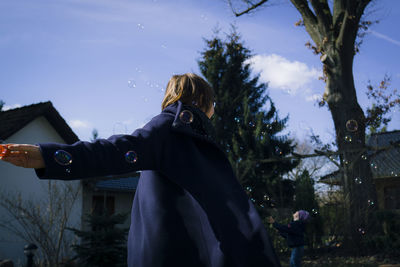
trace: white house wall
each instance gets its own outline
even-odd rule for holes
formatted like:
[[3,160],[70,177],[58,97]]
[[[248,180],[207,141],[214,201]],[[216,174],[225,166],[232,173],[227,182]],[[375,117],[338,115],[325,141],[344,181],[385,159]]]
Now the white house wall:
[[[16,167],[4,162],[0,161],[0,191],[7,193],[20,193],[23,198],[42,198],[46,197],[46,191],[49,181],[38,179],[33,169],[27,169]],[[5,140],[5,143],[15,143],[32,144],[49,142],[66,143],[58,134],[47,120],[43,117],[39,117]],[[15,262],[21,261],[25,263],[25,257],[23,253],[23,248],[27,243],[0,228],[0,259],[11,259]],[[69,220],[69,225],[80,228],[82,201],[81,194],[76,201],[75,206]],[[56,183],[74,183],[75,186],[80,186],[80,181],[56,181]],[[0,218],[6,218],[7,213],[4,209],[0,208]]]

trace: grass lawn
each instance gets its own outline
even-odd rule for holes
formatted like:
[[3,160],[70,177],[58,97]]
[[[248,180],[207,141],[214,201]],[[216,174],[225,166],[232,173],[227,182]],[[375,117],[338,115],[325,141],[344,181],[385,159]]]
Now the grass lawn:
[[[303,261],[302,267],[378,267],[380,263],[379,263],[372,257],[355,258],[351,257],[322,257],[318,259],[312,259],[304,258]],[[282,267],[289,267],[289,258],[281,258]]]

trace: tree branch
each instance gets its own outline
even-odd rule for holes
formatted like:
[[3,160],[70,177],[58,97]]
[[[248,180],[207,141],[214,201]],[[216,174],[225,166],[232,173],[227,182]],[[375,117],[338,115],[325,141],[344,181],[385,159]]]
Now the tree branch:
[[329,6],[327,2],[327,0],[310,0],[311,3],[318,21],[319,29],[320,27],[320,32],[327,36],[330,31],[332,24],[332,17]]
[[372,0],[362,0],[360,1],[356,1],[358,2],[358,6],[356,8],[356,12],[357,16],[359,16],[361,18],[365,10],[365,9],[367,6]]
[[343,48],[349,51],[348,49],[354,50],[354,46],[357,35],[358,30],[360,21],[366,7],[372,0],[363,0],[357,1],[347,0],[343,6],[341,7],[345,9],[341,12],[344,12],[343,18],[341,21],[337,21],[337,27],[340,28],[338,36],[336,42],[336,47],[340,49]]
[[[245,10],[241,12],[237,13],[234,9],[231,0],[228,0],[228,2],[231,8],[233,13],[234,13],[236,17],[238,17],[244,14],[248,13],[253,10],[260,6],[268,1],[269,0],[262,0],[255,4],[253,4]],[[251,2],[247,1],[245,2],[249,3]]]
[[334,1],[333,10],[333,25],[335,34],[335,38],[337,37],[341,27],[340,28],[345,12],[346,8],[346,4],[345,0],[336,0]]
[[[292,156],[288,156],[283,158],[276,158],[276,157],[257,160],[259,162],[265,163],[274,162],[286,161],[296,159],[301,159],[313,157],[318,157],[323,156],[327,157],[337,155],[341,155],[345,153],[361,153],[358,155],[360,155],[367,151],[372,151],[372,155],[373,154],[379,153],[386,150],[392,149],[395,147],[400,147],[400,141],[396,142],[393,142],[386,146],[378,147],[366,146],[363,148],[348,149],[344,149],[336,151],[329,151],[314,150],[315,153],[311,154],[300,154],[293,152],[292,151]],[[371,156],[370,154],[369,157]]]
[[292,3],[295,7],[300,13],[303,19],[303,21],[307,31],[317,46],[320,46],[322,40],[321,35],[318,30],[318,23],[317,19],[315,15],[310,8],[309,9],[308,2],[305,0],[291,0]]

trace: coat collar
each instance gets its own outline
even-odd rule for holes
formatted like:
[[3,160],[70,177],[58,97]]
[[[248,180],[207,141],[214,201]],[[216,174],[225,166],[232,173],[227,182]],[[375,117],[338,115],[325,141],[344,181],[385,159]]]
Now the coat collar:
[[172,125],[172,129],[175,131],[195,137],[212,143],[216,145],[214,129],[209,118],[199,109],[197,107],[185,105],[180,101],[178,101],[165,108],[163,112],[171,113],[175,116]]

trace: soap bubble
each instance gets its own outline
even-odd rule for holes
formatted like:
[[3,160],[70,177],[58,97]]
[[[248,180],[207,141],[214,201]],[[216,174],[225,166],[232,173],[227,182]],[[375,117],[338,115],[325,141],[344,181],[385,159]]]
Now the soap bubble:
[[318,215],[318,210],[316,209],[312,209],[311,212],[313,215]]
[[363,154],[362,156],[361,154],[361,158],[364,160],[367,160],[368,159],[367,155]]
[[253,128],[254,127],[256,126],[254,122],[250,121],[249,124],[249,126]]
[[362,228],[358,228],[358,232],[363,235],[367,234],[366,233],[364,229]]
[[344,138],[345,141],[348,142],[352,142],[352,137],[350,135],[346,135]]
[[125,155],[125,160],[129,163],[135,163],[137,160],[137,155],[135,151],[128,151]]
[[283,153],[279,147],[277,145],[275,148],[275,154],[278,155],[282,155]]
[[179,117],[182,122],[186,124],[189,124],[193,122],[193,116],[192,112],[188,110],[185,110],[180,113]]
[[136,86],[136,84],[134,80],[128,80],[128,87],[131,88],[135,88]]
[[69,153],[63,150],[57,150],[54,154],[54,158],[57,163],[64,166],[70,165],[72,162],[72,155]]
[[356,177],[354,180],[356,184],[362,184],[362,179],[360,177]]
[[368,205],[370,206],[374,206],[375,204],[373,200],[368,200]]
[[247,186],[246,189],[247,192],[252,192],[252,188],[249,186]]
[[354,132],[358,130],[358,124],[356,120],[352,119],[351,119],[347,121],[346,124],[346,129],[350,132]]

